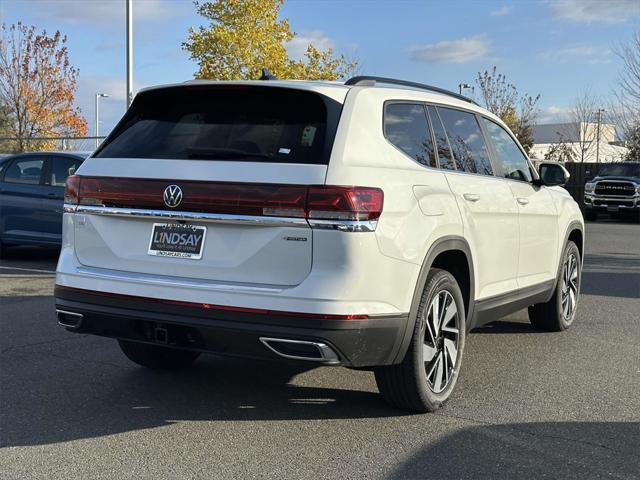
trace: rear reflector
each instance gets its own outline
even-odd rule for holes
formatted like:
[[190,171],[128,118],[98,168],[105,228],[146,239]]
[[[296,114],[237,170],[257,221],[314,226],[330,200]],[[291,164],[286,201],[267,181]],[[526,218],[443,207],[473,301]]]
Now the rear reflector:
[[154,298],[144,297],[90,290],[64,286],[56,284],[54,288],[54,295],[58,298],[66,298],[65,293],[105,297],[116,299],[144,302],[208,310],[212,313],[226,311],[231,312],[251,314],[266,315],[274,317],[293,317],[326,320],[365,320],[370,318],[368,314],[334,314],[310,313],[273,310],[258,308],[219,305]]
[[[291,217],[336,220],[375,220],[381,215],[383,204],[383,191],[378,188],[353,186],[316,186],[273,184],[184,181],[179,182],[166,180],[104,177],[89,177],[73,175],[68,177],[65,192],[65,203],[72,205],[198,212],[258,216]],[[182,193],[180,201],[169,206],[164,197],[165,188],[178,184]]]

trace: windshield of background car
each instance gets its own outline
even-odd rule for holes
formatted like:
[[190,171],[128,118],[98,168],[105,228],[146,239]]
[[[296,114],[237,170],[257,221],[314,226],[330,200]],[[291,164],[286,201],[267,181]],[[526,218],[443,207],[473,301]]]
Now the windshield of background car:
[[341,104],[315,92],[275,87],[245,86],[180,86],[147,91],[138,95],[128,112],[94,156],[98,158],[138,158],[223,160],[284,163],[327,164],[334,137]]
[[599,171],[598,176],[612,176],[635,177],[640,177],[640,164],[637,163],[631,164],[618,163],[605,166]]

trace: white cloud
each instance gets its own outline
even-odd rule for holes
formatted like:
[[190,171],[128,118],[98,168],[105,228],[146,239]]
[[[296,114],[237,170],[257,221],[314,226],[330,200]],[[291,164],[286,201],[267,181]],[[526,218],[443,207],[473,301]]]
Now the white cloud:
[[[52,18],[68,23],[83,24],[107,24],[124,21],[126,13],[125,0],[29,0],[32,11],[41,17]],[[133,13],[134,21],[140,21],[151,20],[176,14],[188,3],[190,7],[190,2],[164,0],[135,0],[133,4]]]
[[578,61],[582,63],[595,64],[603,64],[610,63],[612,60],[613,53],[611,49],[599,46],[577,45],[558,49],[548,52],[541,53],[542,58],[546,60],[557,61]]
[[510,6],[506,5],[498,9],[490,12],[491,17],[492,16],[503,16],[507,15],[512,11],[513,7],[514,6]]
[[572,110],[568,107],[560,107],[553,105],[542,109],[541,109],[538,115],[537,120],[537,124],[546,124],[561,123],[569,121],[571,116],[570,111]]
[[556,0],[551,3],[551,11],[553,16],[559,19],[575,22],[586,23],[593,23],[597,22],[608,23],[622,23],[640,14],[640,1],[636,0]]
[[288,53],[291,57],[299,59],[303,57],[306,52],[308,47],[311,43],[320,50],[335,49],[335,44],[334,40],[327,36],[321,31],[316,30],[314,31],[310,31],[298,33],[291,41],[287,43],[286,48]]
[[410,57],[413,61],[436,63],[465,63],[483,58],[489,53],[489,42],[484,34],[471,37],[454,40],[449,40],[443,41],[433,44],[412,47],[410,50]]

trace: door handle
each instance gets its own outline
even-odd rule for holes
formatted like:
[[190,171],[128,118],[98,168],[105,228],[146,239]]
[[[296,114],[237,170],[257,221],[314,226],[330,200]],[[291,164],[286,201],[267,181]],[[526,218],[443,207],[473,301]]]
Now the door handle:
[[477,202],[480,198],[481,197],[477,194],[469,193],[464,193],[463,196],[465,200],[472,202]]
[[525,205],[529,204],[529,200],[527,198],[519,197],[518,199],[517,197],[517,202],[521,205]]

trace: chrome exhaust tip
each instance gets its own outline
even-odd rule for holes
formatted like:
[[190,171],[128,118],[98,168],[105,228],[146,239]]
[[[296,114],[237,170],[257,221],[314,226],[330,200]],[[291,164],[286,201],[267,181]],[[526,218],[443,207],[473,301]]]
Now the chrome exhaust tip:
[[82,314],[63,310],[56,309],[56,313],[58,324],[64,327],[69,328],[79,328],[81,325],[84,317]]
[[333,349],[328,345],[322,342],[309,341],[264,337],[258,339],[270,350],[279,356],[285,358],[295,360],[315,361],[327,364],[336,364],[340,363],[339,357]]

